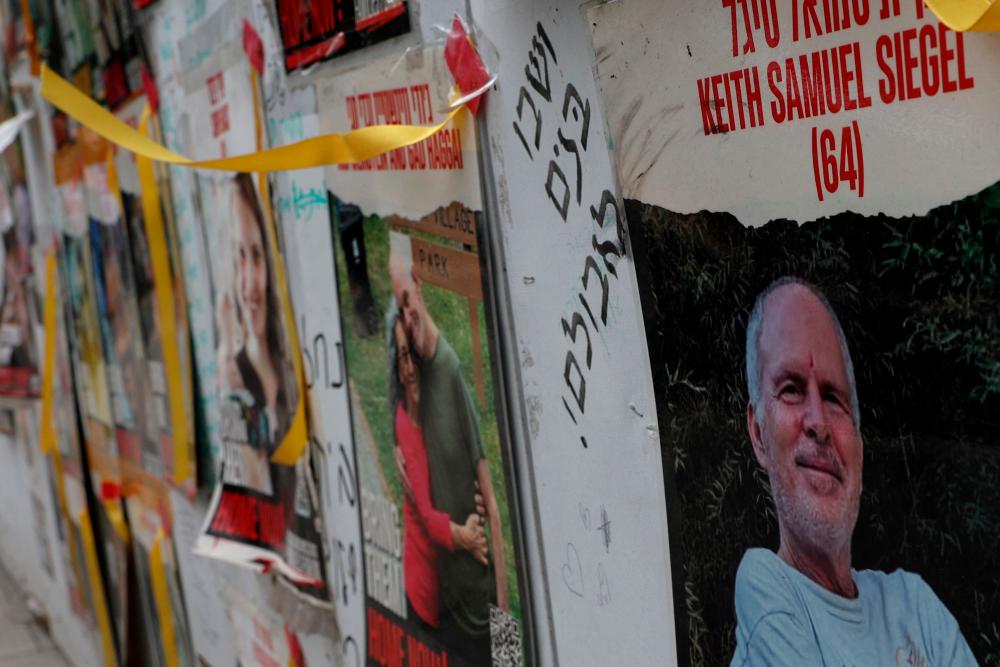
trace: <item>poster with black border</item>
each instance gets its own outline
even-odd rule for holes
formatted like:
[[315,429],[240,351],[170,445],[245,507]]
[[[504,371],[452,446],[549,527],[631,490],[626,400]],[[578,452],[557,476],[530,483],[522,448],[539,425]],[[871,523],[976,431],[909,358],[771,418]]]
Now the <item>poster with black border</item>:
[[1000,345],[997,251],[1000,241],[1000,145],[991,140],[1000,93],[1000,35],[951,32],[920,2],[791,3],[674,1],[595,4],[589,11],[597,69],[635,253],[664,453],[680,664],[990,664],[1000,659],[1000,565],[998,428]]

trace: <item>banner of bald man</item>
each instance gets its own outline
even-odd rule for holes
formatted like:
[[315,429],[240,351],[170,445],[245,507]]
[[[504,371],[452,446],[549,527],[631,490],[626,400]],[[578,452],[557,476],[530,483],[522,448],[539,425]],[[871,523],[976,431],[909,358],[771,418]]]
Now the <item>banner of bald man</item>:
[[[673,583],[678,652],[682,664],[987,664],[1000,659],[998,525],[1000,366],[997,247],[1000,242],[1000,144],[981,140],[994,132],[1000,69],[997,34],[958,34],[939,24],[921,2],[782,3],[734,0],[649,2],[607,4],[590,10],[597,61],[637,265],[664,446]],[[856,640],[850,627],[873,628]]]

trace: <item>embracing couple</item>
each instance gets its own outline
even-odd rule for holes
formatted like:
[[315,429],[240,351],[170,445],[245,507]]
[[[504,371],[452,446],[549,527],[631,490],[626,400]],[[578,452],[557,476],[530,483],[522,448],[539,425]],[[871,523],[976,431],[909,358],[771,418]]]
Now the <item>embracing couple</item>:
[[[409,617],[414,617],[451,652],[474,665],[490,665],[489,608],[492,603],[507,611],[507,583],[500,516],[479,431],[477,415],[456,354],[426,309],[419,278],[415,275],[407,237],[393,234],[389,262],[394,301],[387,314],[390,413],[394,421],[396,463],[404,493],[404,578]],[[490,539],[487,547],[486,523]]]

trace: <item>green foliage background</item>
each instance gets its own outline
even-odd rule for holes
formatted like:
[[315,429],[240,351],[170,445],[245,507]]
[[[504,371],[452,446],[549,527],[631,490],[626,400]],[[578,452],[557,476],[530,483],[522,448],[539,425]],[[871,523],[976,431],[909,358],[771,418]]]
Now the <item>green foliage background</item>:
[[[394,460],[392,423],[387,400],[388,375],[385,324],[384,317],[392,296],[388,268],[389,246],[389,226],[383,218],[372,215],[363,222],[368,271],[378,319],[378,332],[366,338],[361,337],[355,319],[346,270],[346,261],[339,240],[335,241],[341,310],[345,321],[344,336],[348,371],[377,446],[379,464],[402,517],[403,495]],[[496,417],[487,328],[482,304],[478,306],[479,327],[486,400],[480,400],[476,388],[470,317],[467,298],[424,282],[422,290],[426,305],[436,324],[454,349],[461,363],[467,386],[474,399],[484,446],[502,523],[510,614],[521,620],[516,554],[512,537],[504,466]],[[439,238],[427,237],[439,243],[450,243]]]
[[630,200],[627,204],[653,372],[667,481],[677,630],[681,656],[694,665],[728,665],[735,647],[733,589],[736,569],[747,547],[778,547],[777,523],[767,480],[754,461],[746,432],[745,327],[756,294],[778,276],[795,275],[813,282],[828,296],[844,325],[856,368],[864,442],[864,491],[854,539],[854,568],[890,571],[901,568],[920,574],[953,613],[981,665],[1000,666],[1000,269],[1000,189],[1000,184],[923,216],[898,219],[847,213],[802,224],[780,219],[759,228],[747,228],[731,215],[702,212],[685,216]]

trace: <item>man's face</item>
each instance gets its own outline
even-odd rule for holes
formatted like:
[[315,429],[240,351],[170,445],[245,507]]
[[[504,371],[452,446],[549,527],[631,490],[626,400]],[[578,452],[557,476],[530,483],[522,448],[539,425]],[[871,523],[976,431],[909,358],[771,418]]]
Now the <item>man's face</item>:
[[792,285],[779,288],[766,301],[759,344],[761,407],[763,415],[756,415],[752,404],[748,411],[748,424],[756,458],[768,473],[784,541],[786,534],[800,543],[823,549],[849,545],[859,508],[862,470],[862,440],[852,417],[849,381],[835,326],[821,302],[804,287]]

